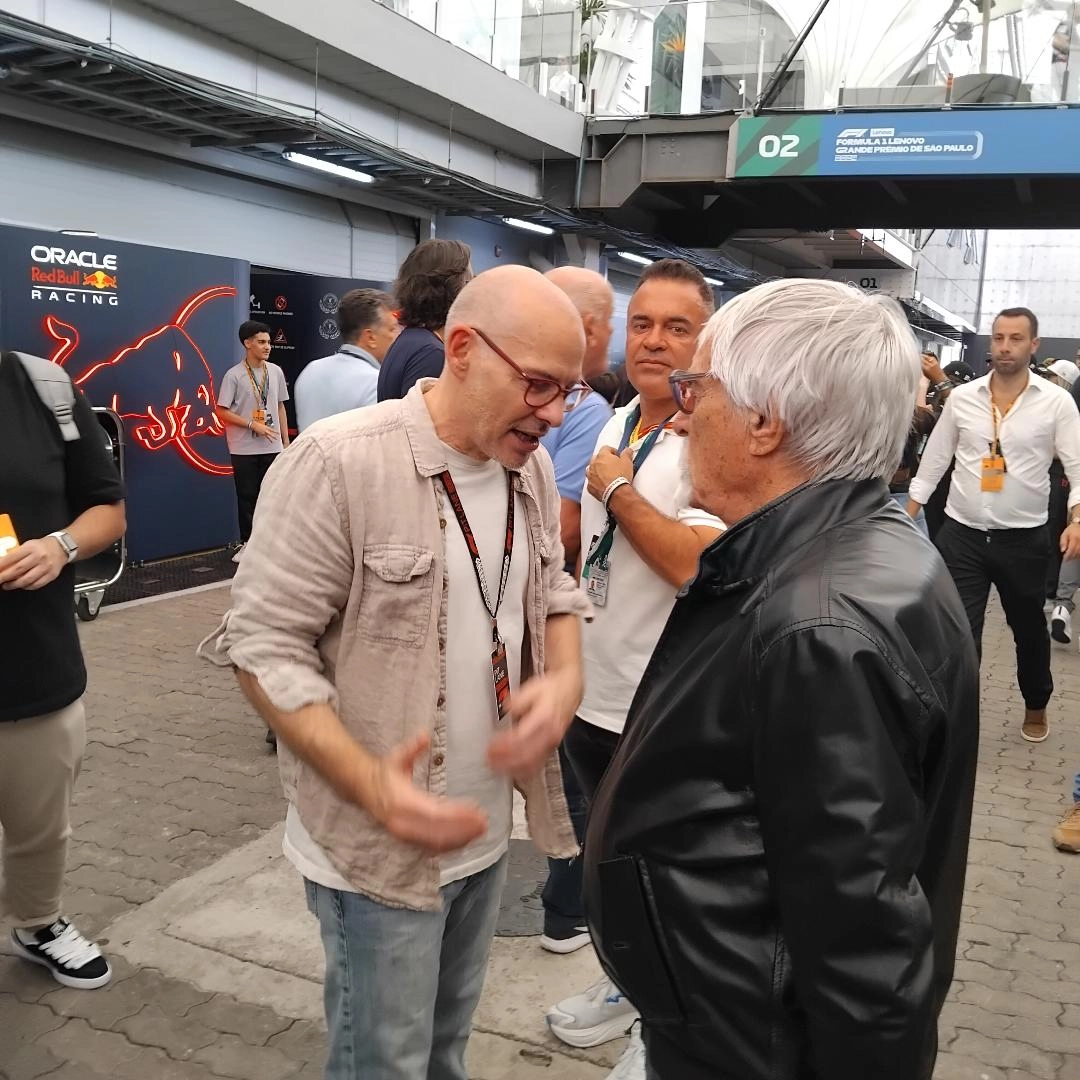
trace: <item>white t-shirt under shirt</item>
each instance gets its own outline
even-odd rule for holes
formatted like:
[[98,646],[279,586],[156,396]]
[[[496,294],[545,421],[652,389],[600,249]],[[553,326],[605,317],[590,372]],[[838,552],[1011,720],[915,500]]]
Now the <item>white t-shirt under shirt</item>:
[[253,384],[243,361],[228,370],[223,377],[217,395],[217,403],[245,418],[250,418],[255,410],[261,407],[261,390],[265,373],[267,384],[266,410],[268,426],[273,427],[274,437],[268,438],[232,424],[226,425],[226,436],[230,455],[246,455],[279,453],[284,449],[280,430],[279,405],[289,399],[285,374],[279,365],[268,362],[252,370],[259,393]]
[[[478,873],[497,862],[507,849],[512,826],[512,780],[490,769],[485,758],[491,738],[511,721],[499,721],[491,667],[492,638],[491,623],[480,592],[466,544],[449,501],[445,499],[448,588],[446,645],[447,709],[447,797],[465,799],[479,804],[489,816],[488,832],[460,851],[448,853],[441,858],[440,885]],[[446,446],[447,463],[478,546],[493,604],[497,596],[504,550],[508,484],[506,470],[496,461],[478,462]],[[507,586],[498,614],[499,631],[506,645],[511,692],[519,686],[525,630],[525,607],[530,561],[527,518],[519,496],[515,495],[514,543]],[[326,855],[305,830],[294,806],[288,807],[283,852],[304,876],[327,887],[347,891],[352,888],[333,867]]]
[[[595,607],[592,621],[582,624],[585,694],[577,716],[605,730],[621,734],[636,690],[676,600],[678,590],[653,571],[633,549],[624,532],[617,527],[608,559],[610,570],[606,606]],[[662,432],[633,480],[635,490],[664,515],[690,526],[702,526],[720,530],[725,527],[717,517],[689,505],[689,485],[684,466],[686,439],[669,429]],[[581,550],[585,556],[605,529],[607,516],[601,503],[584,490],[581,505]],[[617,411],[602,431],[596,446],[619,448],[627,420],[637,403],[636,399]],[[630,445],[636,451],[641,440]]]

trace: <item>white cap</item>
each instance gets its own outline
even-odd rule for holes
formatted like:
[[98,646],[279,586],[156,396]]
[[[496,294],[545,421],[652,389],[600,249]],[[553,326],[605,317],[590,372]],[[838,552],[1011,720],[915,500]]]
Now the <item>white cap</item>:
[[1075,363],[1067,359],[1059,359],[1048,365],[1048,369],[1061,378],[1071,387],[1080,376],[1080,367]]

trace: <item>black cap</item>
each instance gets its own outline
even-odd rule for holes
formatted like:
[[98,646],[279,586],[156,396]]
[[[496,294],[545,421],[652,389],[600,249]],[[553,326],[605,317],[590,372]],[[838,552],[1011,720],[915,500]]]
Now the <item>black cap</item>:
[[962,361],[956,361],[949,364],[944,368],[944,372],[951,382],[956,383],[966,383],[971,381],[975,378],[975,374],[972,368],[966,363]]

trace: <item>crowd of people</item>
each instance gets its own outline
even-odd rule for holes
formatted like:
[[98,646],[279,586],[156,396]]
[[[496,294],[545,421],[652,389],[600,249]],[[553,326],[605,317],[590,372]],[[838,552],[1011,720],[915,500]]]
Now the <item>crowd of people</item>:
[[[1040,744],[1051,730],[1051,637],[1066,638],[1080,548],[1080,416],[1065,367],[1039,368],[1035,314],[1013,307],[995,318],[988,375],[923,354],[897,305],[835,281],[783,280],[757,287],[714,310],[714,292],[691,264],[666,259],[647,266],[628,305],[624,370],[607,372],[615,296],[604,276],[582,268],[473,270],[467,246],[432,239],[410,253],[391,294],[359,289],[341,299],[339,352],[309,364],[293,388],[300,432],[290,445],[283,405],[289,393],[262,323],[239,327],[244,359],[225,375],[217,404],[232,454],[242,543],[228,613],[198,649],[207,661],[228,668],[277,743],[287,805],[283,852],[300,874],[325,947],[328,1080],[465,1080],[465,1051],[499,911],[518,791],[533,841],[549,856],[541,947],[557,955],[594,947],[605,977],[553,1003],[545,1019],[557,1039],[584,1048],[631,1034],[611,1080],[930,1080],[937,1052],[937,1020],[952,978],[965,876],[979,733],[979,653],[989,588],[996,586],[1015,642],[1025,741]],[[71,613],[72,562],[107,546],[124,530],[123,492],[84,398],[61,379],[46,387],[32,358],[0,357],[0,495],[16,541],[0,562],[0,636],[12,666],[0,698],[0,820],[13,949],[69,986],[103,986],[109,962],[61,913],[69,804],[86,737],[81,702],[86,681]],[[1061,850],[1080,852],[1080,808],[1052,832]],[[67,664],[34,663],[60,641]]]

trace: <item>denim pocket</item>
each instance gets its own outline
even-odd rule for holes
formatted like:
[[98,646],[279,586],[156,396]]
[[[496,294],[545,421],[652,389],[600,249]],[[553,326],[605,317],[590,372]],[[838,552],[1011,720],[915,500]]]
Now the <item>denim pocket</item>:
[[318,909],[318,886],[313,882],[304,877],[304,884],[308,911],[318,919],[319,914]]
[[660,1024],[685,1023],[685,1010],[673,978],[671,958],[663,937],[648,869],[643,859],[635,856],[622,856],[598,864],[603,947],[620,985],[647,1022]]

